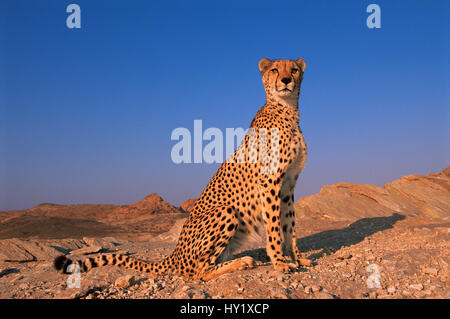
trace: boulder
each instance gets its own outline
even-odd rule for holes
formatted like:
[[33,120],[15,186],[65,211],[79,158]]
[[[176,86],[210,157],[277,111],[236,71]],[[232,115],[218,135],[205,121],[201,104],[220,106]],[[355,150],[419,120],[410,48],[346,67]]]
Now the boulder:
[[83,241],[89,246],[99,246],[105,249],[113,250],[123,242],[112,237],[97,238],[87,237],[83,237]]
[[125,276],[119,277],[119,278],[115,280],[115,286],[119,287],[120,288],[127,288],[135,283],[135,277],[132,275],[127,275]]
[[52,260],[59,255],[64,254],[72,250],[85,246],[81,240],[72,239],[56,240],[25,240],[15,238],[11,239],[0,240],[0,261],[10,261],[23,262],[48,260]]
[[180,208],[184,211],[187,212],[191,212],[191,211],[198,199],[199,198],[194,198],[186,200],[181,204]]
[[102,247],[100,246],[88,246],[86,247],[71,251],[70,254],[73,255],[84,255],[96,253],[100,252],[102,249]]

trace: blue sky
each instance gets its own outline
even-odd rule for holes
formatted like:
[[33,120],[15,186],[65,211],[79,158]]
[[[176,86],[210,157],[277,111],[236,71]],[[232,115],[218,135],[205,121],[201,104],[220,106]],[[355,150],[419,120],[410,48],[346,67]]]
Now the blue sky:
[[[194,119],[202,119],[204,128],[248,127],[257,111],[266,101],[257,65],[261,58],[304,58],[307,64],[300,101],[300,122],[309,150],[308,161],[296,187],[296,198],[318,192],[323,185],[341,182],[367,183],[379,185],[408,174],[438,172],[450,164],[449,59],[449,1],[438,1],[320,1],[257,1],[115,1],[47,0],[33,1],[8,0],[0,2],[0,210],[27,208],[43,202],[64,203],[131,203],[154,191],[173,204],[178,205],[185,199],[198,196],[219,165],[215,164],[174,164],[170,159],[172,130],[178,127],[193,129]],[[81,29],[67,29],[66,6],[76,2],[81,8]],[[366,8],[372,2],[381,6],[381,29],[368,29]]]

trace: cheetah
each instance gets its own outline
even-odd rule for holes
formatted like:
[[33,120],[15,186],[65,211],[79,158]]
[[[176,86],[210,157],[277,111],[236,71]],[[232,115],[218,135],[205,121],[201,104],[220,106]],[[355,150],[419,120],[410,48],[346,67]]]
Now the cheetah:
[[[250,236],[261,233],[265,227],[266,237],[266,251],[276,271],[289,272],[300,266],[309,265],[309,260],[301,258],[297,245],[294,228],[295,222],[294,197],[293,193],[298,177],[306,162],[307,148],[299,124],[298,100],[306,62],[302,59],[272,61],[264,57],[259,63],[259,69],[261,73],[266,95],[266,104],[259,110],[251,123],[249,130],[236,150],[220,167],[205,188],[185,221],[176,246],[171,255],[158,262],[145,262],[129,256],[117,254],[105,254],[75,262],[62,255],[54,260],[54,266],[58,271],[69,273],[68,269],[71,264],[76,264],[83,273],[94,267],[109,265],[121,266],[156,275],[171,273],[196,279],[207,281],[226,273],[254,267],[254,259],[249,256],[232,259],[232,253]],[[262,149],[268,154],[266,160],[262,162]]]

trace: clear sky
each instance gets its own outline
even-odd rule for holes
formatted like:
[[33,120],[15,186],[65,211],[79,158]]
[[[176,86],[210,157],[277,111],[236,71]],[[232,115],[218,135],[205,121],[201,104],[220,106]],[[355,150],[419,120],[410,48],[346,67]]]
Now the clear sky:
[[[193,130],[194,119],[202,119],[204,128],[247,128],[256,112],[266,101],[257,64],[261,58],[304,58],[306,66],[300,101],[300,122],[309,150],[308,161],[296,187],[296,198],[318,192],[323,185],[341,182],[367,183],[379,185],[408,174],[438,172],[450,164],[449,53],[449,0],[419,1],[352,0],[340,1],[155,1],[41,0],[37,1],[3,0],[0,4],[0,210],[28,208],[43,202],[63,203],[131,203],[155,191],[174,206],[186,199],[198,196],[220,164],[174,164],[169,154],[175,142],[170,139],[171,131],[179,126]],[[380,4],[382,29],[368,29],[366,8],[369,3]],[[68,29],[66,8],[71,2],[81,6],[81,29]]]

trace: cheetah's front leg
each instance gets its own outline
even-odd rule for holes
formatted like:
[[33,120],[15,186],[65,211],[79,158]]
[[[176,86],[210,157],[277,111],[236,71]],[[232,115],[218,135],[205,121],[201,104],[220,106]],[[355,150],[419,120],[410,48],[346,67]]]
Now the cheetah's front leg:
[[291,192],[286,194],[287,195],[282,195],[281,202],[281,209],[280,214],[281,224],[283,236],[283,242],[285,250],[285,254],[289,255],[292,259],[299,266],[310,266],[311,262],[307,259],[301,257],[297,245],[295,233],[295,220],[294,197],[292,189]]
[[280,195],[280,189],[279,185],[275,185],[277,181],[269,178],[264,185],[265,186],[263,191],[261,200],[263,204],[263,218],[265,223],[266,233],[266,251],[274,266],[275,270],[284,272],[288,272],[292,269],[298,268],[295,264],[287,263],[283,255],[282,248],[280,217],[280,211],[281,203],[279,193]]

